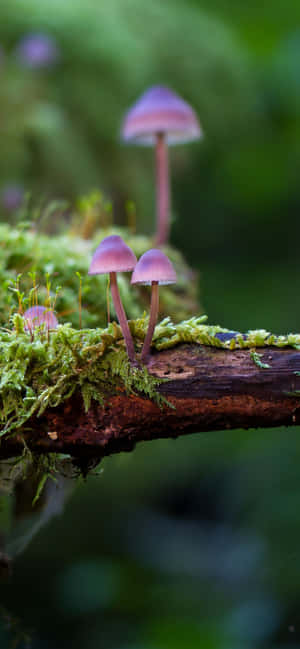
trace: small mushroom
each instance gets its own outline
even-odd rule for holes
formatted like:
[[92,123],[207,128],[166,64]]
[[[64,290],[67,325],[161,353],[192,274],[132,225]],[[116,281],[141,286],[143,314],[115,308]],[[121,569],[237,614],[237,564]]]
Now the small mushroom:
[[119,292],[116,275],[117,272],[123,272],[132,271],[137,262],[136,257],[132,250],[128,247],[120,236],[116,235],[111,235],[103,239],[93,255],[88,274],[91,275],[109,273],[110,277],[110,287],[114,306],[126,344],[128,356],[131,362],[135,362],[135,353],[133,341],[130,332],[126,316]]
[[183,143],[200,138],[202,131],[195,113],[187,102],[165,86],[158,85],[150,88],[144,93],[129,111],[125,117],[122,128],[122,136],[124,140],[143,145],[156,146],[156,180],[157,222],[156,241],[159,246],[167,243],[169,235],[170,223],[169,209],[170,199],[168,157],[167,144]]
[[54,329],[58,326],[58,321],[52,310],[47,308],[43,306],[33,306],[26,310],[23,315],[24,321],[24,330],[32,334],[34,329],[44,326],[47,330]]
[[150,352],[150,347],[154,331],[158,316],[159,304],[159,284],[170,284],[176,282],[176,273],[172,264],[168,257],[160,250],[155,249],[151,249],[142,255],[137,264],[132,275],[131,284],[147,284],[152,286],[151,301],[149,324],[142,350],[141,357],[142,362],[147,363]]

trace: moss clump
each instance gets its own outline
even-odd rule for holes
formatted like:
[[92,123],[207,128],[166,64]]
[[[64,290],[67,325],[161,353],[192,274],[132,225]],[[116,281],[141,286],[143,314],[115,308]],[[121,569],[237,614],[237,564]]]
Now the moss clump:
[[[199,317],[193,317],[176,324],[171,321],[170,318],[166,318],[156,327],[153,339],[153,346],[158,350],[167,349],[181,343],[192,343],[217,347],[229,350],[240,349],[252,349],[258,347],[265,347],[269,346],[282,347],[293,347],[300,350],[300,334],[275,335],[264,329],[250,330],[244,334],[238,332],[234,332],[218,325],[210,325],[206,324],[207,318],[206,314]],[[145,318],[131,323],[131,328],[135,336],[144,338],[145,328]],[[225,340],[217,335],[226,334]]]
[[14,331],[1,331],[0,336],[0,370],[1,374],[0,385],[0,435],[20,429],[32,415],[40,416],[49,407],[55,407],[70,397],[76,389],[80,390],[87,411],[92,399],[104,404],[106,394],[113,392],[117,386],[122,386],[128,393],[136,391],[143,393],[159,402],[163,401],[156,391],[158,380],[150,376],[145,368],[132,368],[128,360],[121,331],[118,325],[112,322],[107,329],[96,329],[74,330],[68,325],[63,325],[51,332],[49,336],[42,332],[35,332],[33,341],[25,331],[22,316],[15,315],[13,319]]
[[[105,274],[93,277],[87,275],[93,252],[103,238],[113,233],[121,235],[134,251],[138,257],[154,245],[150,237],[130,235],[127,229],[108,228],[99,230],[89,241],[71,234],[48,236],[22,226],[13,228],[5,224],[0,224],[0,325],[7,326],[10,311],[14,309],[16,301],[13,293],[9,288],[20,273],[20,290],[27,296],[32,286],[32,272],[36,272],[36,282],[38,289],[39,303],[44,304],[47,299],[47,294],[45,276],[50,275],[53,293],[58,285],[63,287],[57,296],[56,309],[60,322],[69,322],[75,327],[80,326],[79,305],[79,274],[82,279],[82,327],[107,326],[107,286],[108,278]],[[167,315],[179,321],[199,310],[196,294],[197,290],[196,283],[191,280],[191,272],[180,253],[172,248],[166,248],[166,252],[174,264],[177,271],[178,281],[176,285],[162,287],[160,303],[162,316]],[[118,274],[118,280],[121,297],[129,319],[140,317],[146,307],[148,311],[150,295],[149,287],[134,287],[130,285],[130,274]],[[112,316],[114,317],[113,305],[111,305]]]
[[[61,325],[48,336],[41,331],[35,333],[33,341],[24,331],[23,320],[18,314],[13,317],[14,331],[5,330],[0,332],[0,435],[20,430],[33,415],[39,416],[49,407],[55,407],[70,397],[76,390],[80,390],[86,411],[93,399],[103,404],[107,396],[120,387],[129,393],[140,392],[162,404],[163,400],[157,391],[158,379],[150,375],[146,368],[133,368],[129,364],[120,327],[114,322],[105,329],[91,329],[75,330],[69,325]],[[194,317],[175,325],[168,317],[156,327],[152,346],[158,350],[168,349],[180,343],[190,343],[206,345],[227,349],[251,349],[268,346],[284,347],[291,346],[300,350],[300,334],[290,334],[286,336],[276,336],[264,330],[250,331],[245,335],[235,333],[231,338],[229,329],[205,324],[206,315],[198,318]],[[147,317],[130,322],[130,327],[137,349],[140,350],[147,328]],[[228,340],[222,340],[217,336],[221,333],[229,334]]]

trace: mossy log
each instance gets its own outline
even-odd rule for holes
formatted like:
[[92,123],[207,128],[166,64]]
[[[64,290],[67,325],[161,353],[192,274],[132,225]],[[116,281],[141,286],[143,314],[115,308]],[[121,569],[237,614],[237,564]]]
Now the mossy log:
[[68,453],[79,459],[97,458],[114,453],[132,450],[137,442],[166,437],[174,437],[195,432],[205,432],[225,429],[269,427],[295,425],[300,423],[300,351],[290,348],[280,349],[273,347],[260,348],[259,354],[248,349],[231,351],[202,345],[182,344],[170,349],[154,353],[149,366],[150,374],[165,380],[157,387],[168,403],[161,407],[143,395],[133,394],[128,395],[121,389],[107,397],[103,407],[94,401],[85,413],[81,396],[76,394],[56,408],[49,408],[38,418],[31,418],[21,434],[1,439],[0,457],[5,458],[15,455],[22,450],[24,437],[29,448],[38,453]]

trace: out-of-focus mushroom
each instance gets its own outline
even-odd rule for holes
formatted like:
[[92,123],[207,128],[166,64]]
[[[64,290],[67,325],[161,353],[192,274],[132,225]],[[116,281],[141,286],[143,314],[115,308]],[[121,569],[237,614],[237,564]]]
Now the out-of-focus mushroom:
[[40,327],[44,327],[48,331],[51,329],[55,329],[58,325],[58,321],[52,310],[47,308],[43,306],[33,306],[26,310],[23,315],[24,321],[24,329],[32,334],[33,330]]
[[4,186],[1,192],[1,199],[0,197],[1,206],[8,212],[13,212],[17,210],[22,204],[24,200],[25,193],[24,192],[24,188],[20,185],[12,183]]
[[156,192],[157,212],[156,241],[157,245],[162,245],[168,242],[170,223],[170,195],[167,145],[172,144],[183,143],[197,139],[203,134],[195,113],[189,104],[167,87],[158,85],[150,88],[143,94],[126,115],[122,127],[122,136],[125,141],[130,141],[137,144],[155,146],[156,150]]
[[135,362],[135,353],[133,341],[130,332],[126,316],[119,292],[116,275],[117,272],[125,272],[132,271],[137,262],[136,257],[132,250],[128,247],[120,236],[116,235],[111,235],[102,240],[97,248],[92,259],[89,270],[89,275],[109,273],[110,277],[110,287],[114,306],[125,341],[129,360]]
[[141,357],[142,362],[147,363],[150,352],[150,347],[158,315],[159,307],[159,284],[170,284],[176,282],[176,273],[172,264],[168,257],[162,251],[155,249],[151,249],[142,255],[137,264],[132,275],[131,284],[147,284],[152,286],[150,314],[148,328],[142,350]]
[[45,33],[30,33],[25,35],[18,44],[16,51],[19,61],[24,65],[33,69],[48,67],[54,64],[59,60],[60,54],[59,49],[53,37]]

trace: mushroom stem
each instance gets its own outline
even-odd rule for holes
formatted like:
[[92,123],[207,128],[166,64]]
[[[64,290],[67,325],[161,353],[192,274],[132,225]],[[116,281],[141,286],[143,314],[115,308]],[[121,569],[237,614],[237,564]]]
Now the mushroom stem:
[[159,246],[167,243],[169,235],[169,229],[170,225],[169,220],[170,195],[169,182],[168,153],[168,150],[165,133],[157,133],[156,138],[156,200],[157,220],[156,241]]
[[126,344],[127,352],[130,362],[135,362],[135,353],[134,346],[123,305],[120,296],[116,276],[116,272],[110,272],[110,287],[115,310],[124,338]]
[[148,327],[141,354],[141,361],[146,363],[150,353],[150,347],[154,331],[158,316],[159,302],[159,286],[157,281],[153,281],[152,284],[151,305],[150,310],[150,317]]

